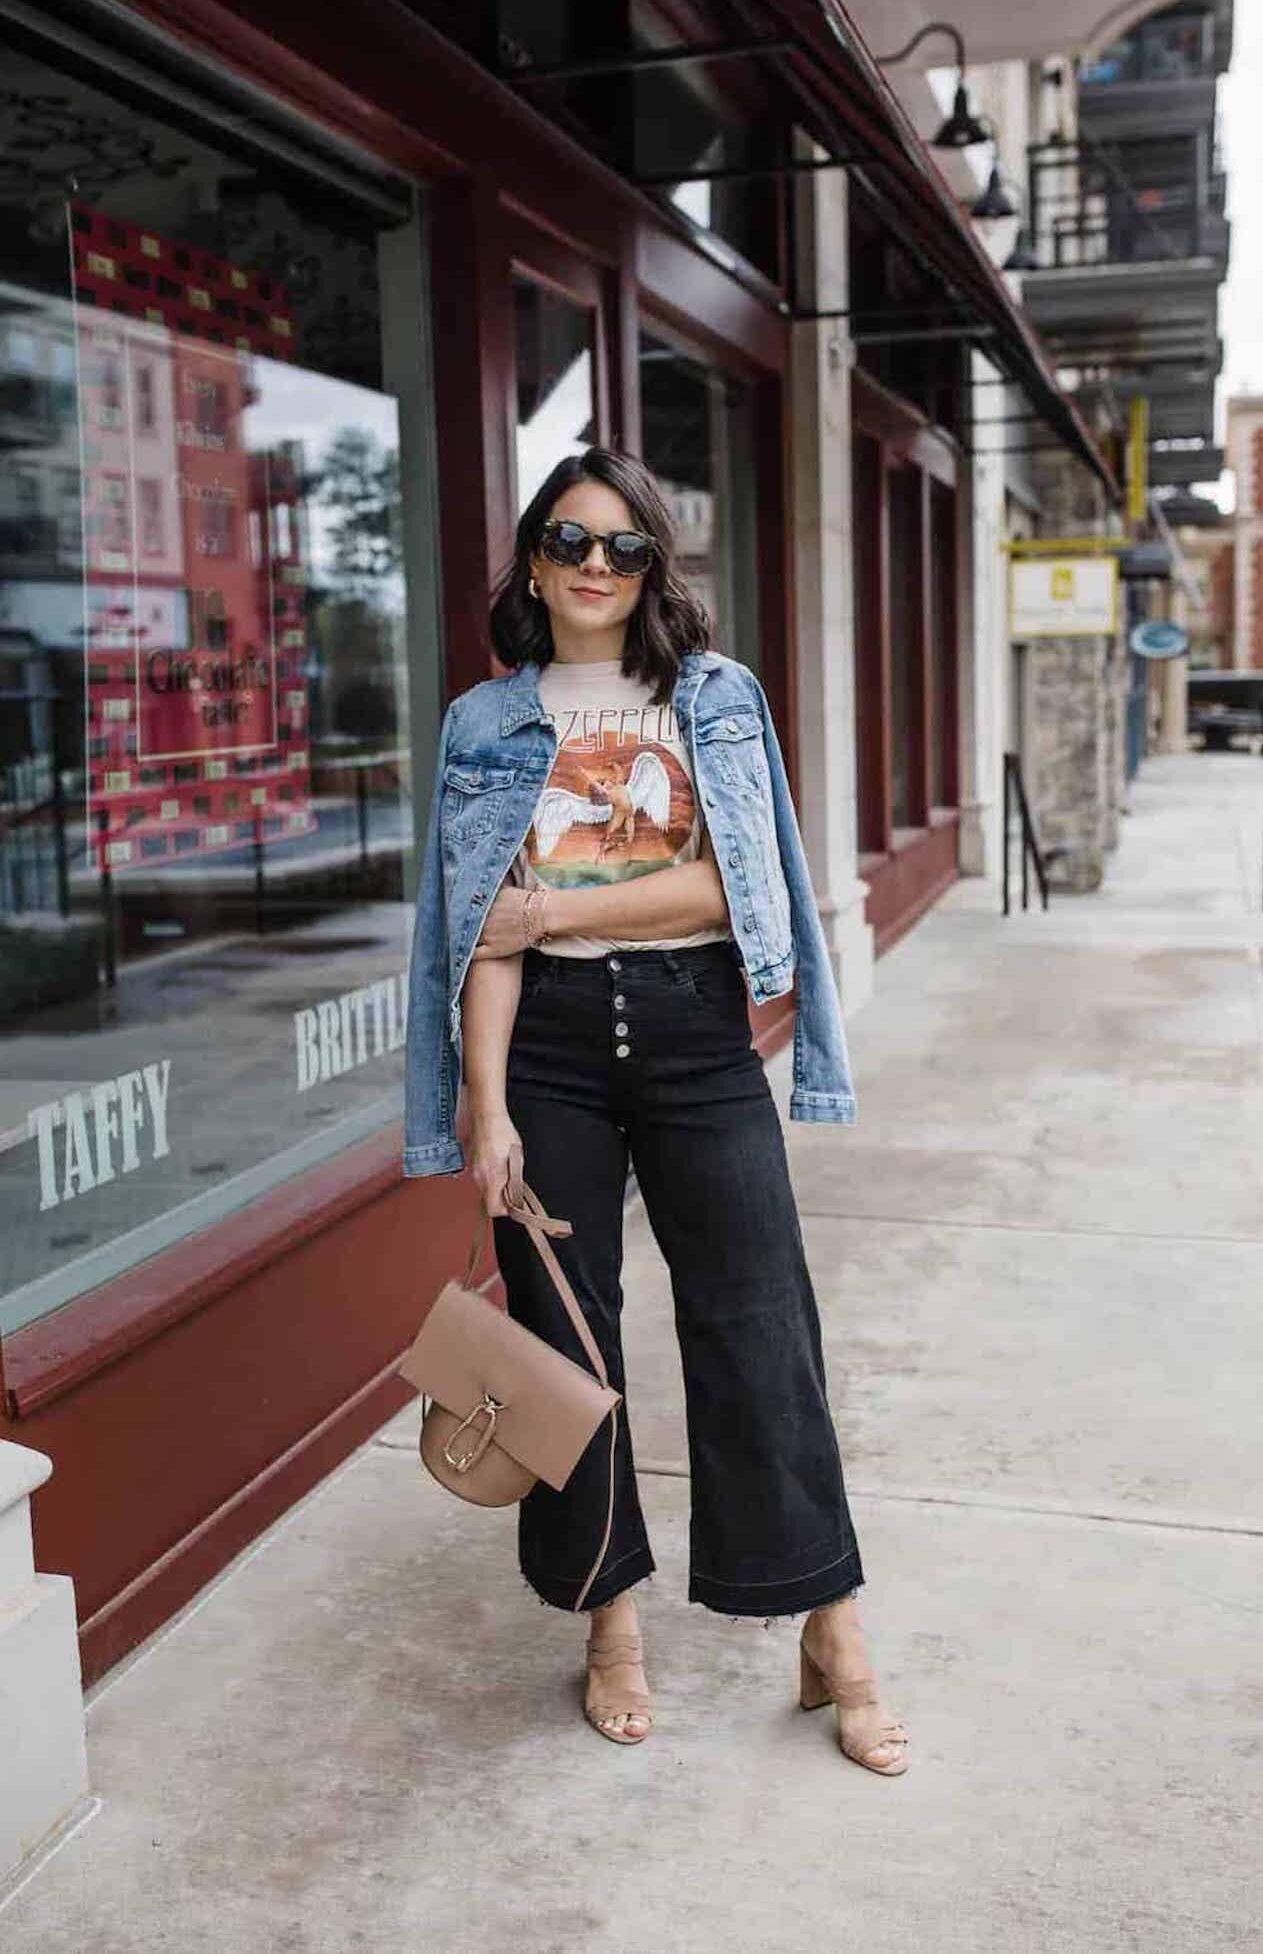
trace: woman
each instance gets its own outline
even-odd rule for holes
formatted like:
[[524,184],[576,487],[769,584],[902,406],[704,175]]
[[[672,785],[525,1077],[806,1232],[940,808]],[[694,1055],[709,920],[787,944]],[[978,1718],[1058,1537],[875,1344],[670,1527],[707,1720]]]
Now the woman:
[[[851,1124],[856,1114],[839,1007],[775,734],[760,685],[748,670],[708,649],[709,623],[674,568],[670,517],[654,479],[636,459],[595,447],[557,465],[518,523],[515,557],[491,612],[494,647],[509,672],[456,699],[444,719],[410,974],[404,1169],[409,1176],[455,1171],[465,1163],[454,1124],[463,1055],[472,1174],[490,1213],[511,1315],[583,1361],[526,1231],[505,1216],[524,1167],[544,1207],[574,1224],[558,1251],[618,1390],[625,1388],[620,1340],[622,1220],[629,1161],[671,1273],[687,1400],[691,1498],[689,1599],[731,1616],[805,1614],[800,1655],[803,1707],[835,1701],[843,1752],[885,1776],[904,1771],[906,1735],[879,1704],[854,1600],[863,1578],[827,1400],[819,1326],[775,1106],[750,1036],[747,1003],[797,989],[791,1118]],[[625,1415],[618,1431],[612,1536],[590,1590],[586,1716],[605,1737],[640,1742],[652,1723],[632,1586],[653,1570]],[[607,1439],[598,1433],[561,1493],[539,1483],[519,1506],[520,1568],[544,1602],[575,1609],[608,1503]]]

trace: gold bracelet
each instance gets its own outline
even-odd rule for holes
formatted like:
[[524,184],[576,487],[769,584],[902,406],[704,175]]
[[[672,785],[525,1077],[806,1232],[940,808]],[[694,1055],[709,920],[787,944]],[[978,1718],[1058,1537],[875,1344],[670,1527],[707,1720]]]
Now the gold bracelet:
[[541,911],[546,907],[547,890],[537,886],[527,894],[523,909],[523,926],[527,947],[537,949],[549,940],[550,932],[542,926],[542,912],[538,923],[535,918],[535,907],[537,900]]

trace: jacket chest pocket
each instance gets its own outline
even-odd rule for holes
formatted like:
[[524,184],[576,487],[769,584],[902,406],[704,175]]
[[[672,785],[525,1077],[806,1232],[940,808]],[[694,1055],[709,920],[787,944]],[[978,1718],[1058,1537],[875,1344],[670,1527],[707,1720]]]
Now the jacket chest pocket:
[[770,802],[771,784],[762,737],[762,725],[759,713],[751,708],[740,708],[697,724],[695,734],[700,766],[727,787],[751,799],[766,797]]
[[445,765],[441,806],[441,826],[444,842],[452,850],[458,849],[495,830],[503,812],[506,794],[517,776],[514,768],[471,761],[452,760]]

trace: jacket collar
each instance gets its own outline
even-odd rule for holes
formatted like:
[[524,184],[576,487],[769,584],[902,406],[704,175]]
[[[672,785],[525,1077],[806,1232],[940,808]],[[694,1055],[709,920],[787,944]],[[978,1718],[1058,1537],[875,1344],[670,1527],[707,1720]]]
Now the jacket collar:
[[[513,670],[506,679],[501,720],[501,735],[507,737],[529,722],[543,723],[546,719],[539,693],[539,667],[531,660]],[[698,650],[684,653],[676,688],[677,693],[687,685],[688,702],[705,674],[719,665],[720,660],[714,652]]]

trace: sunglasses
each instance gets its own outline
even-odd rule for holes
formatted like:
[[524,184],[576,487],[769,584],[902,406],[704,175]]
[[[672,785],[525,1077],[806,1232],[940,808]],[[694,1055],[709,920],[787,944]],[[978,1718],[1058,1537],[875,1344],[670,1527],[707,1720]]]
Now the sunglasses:
[[607,567],[615,575],[621,577],[643,576],[650,568],[658,548],[655,538],[637,530],[618,530],[602,535],[589,531],[585,525],[573,520],[551,519],[544,524],[539,543],[539,553],[558,567],[577,568],[586,561],[594,542],[602,543]]

